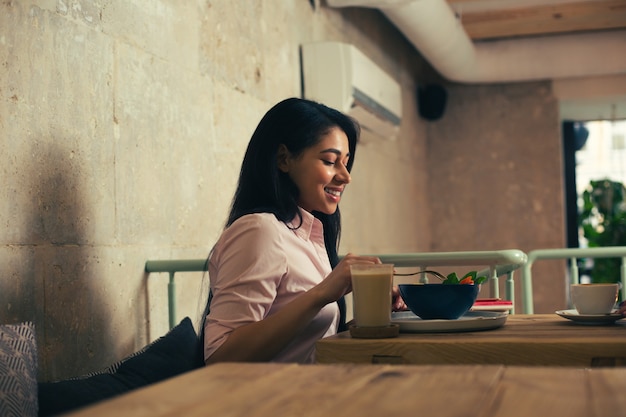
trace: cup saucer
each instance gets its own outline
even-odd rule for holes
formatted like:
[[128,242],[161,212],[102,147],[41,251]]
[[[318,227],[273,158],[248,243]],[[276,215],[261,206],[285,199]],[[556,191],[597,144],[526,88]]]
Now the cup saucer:
[[583,315],[579,314],[577,310],[573,309],[567,310],[559,310],[554,313],[562,317],[573,321],[581,324],[594,325],[604,325],[611,324],[625,317],[615,311],[608,314],[600,315]]

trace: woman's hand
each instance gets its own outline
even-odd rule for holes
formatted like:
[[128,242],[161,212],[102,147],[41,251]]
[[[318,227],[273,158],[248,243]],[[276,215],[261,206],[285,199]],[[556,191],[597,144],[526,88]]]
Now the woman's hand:
[[619,308],[618,313],[624,316],[626,316],[626,301],[623,301],[619,304]]
[[398,286],[393,286],[392,291],[392,311],[404,311],[408,310],[408,308],[401,296]]
[[382,263],[378,257],[365,256],[361,256],[349,253],[343,257],[343,258],[326,278],[312,290],[318,291],[324,305],[338,300],[343,296],[351,291],[351,278],[350,265],[361,263],[378,264]]

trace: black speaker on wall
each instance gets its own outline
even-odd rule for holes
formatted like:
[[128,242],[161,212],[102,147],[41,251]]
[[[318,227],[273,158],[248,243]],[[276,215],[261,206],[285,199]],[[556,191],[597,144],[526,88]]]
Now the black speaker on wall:
[[445,110],[447,99],[447,91],[443,86],[436,84],[431,84],[418,87],[417,93],[419,113],[421,117],[427,120],[432,121],[440,119],[443,115]]

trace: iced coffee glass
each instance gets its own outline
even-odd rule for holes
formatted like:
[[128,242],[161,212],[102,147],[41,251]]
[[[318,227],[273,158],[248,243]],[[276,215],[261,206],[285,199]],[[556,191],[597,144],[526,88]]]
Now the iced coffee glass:
[[390,325],[391,319],[392,288],[394,264],[354,264],[350,266],[353,296],[353,310],[355,325],[358,327],[382,327]]

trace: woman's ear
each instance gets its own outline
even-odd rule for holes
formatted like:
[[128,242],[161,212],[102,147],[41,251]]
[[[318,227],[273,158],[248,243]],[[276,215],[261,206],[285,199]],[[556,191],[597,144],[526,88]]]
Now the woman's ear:
[[291,158],[290,152],[284,144],[280,144],[278,149],[277,156],[277,165],[280,170],[285,173],[289,173],[289,162]]

